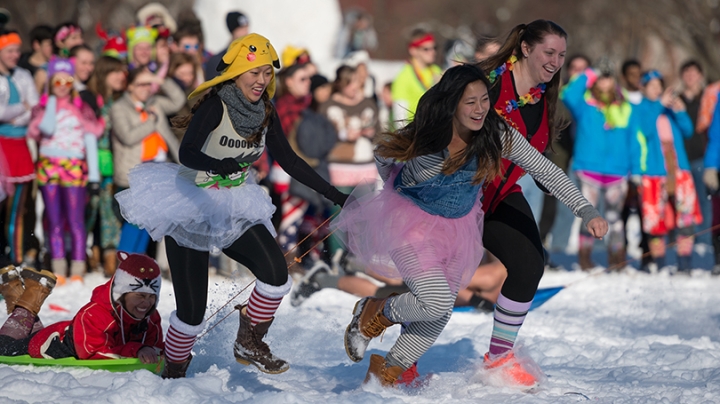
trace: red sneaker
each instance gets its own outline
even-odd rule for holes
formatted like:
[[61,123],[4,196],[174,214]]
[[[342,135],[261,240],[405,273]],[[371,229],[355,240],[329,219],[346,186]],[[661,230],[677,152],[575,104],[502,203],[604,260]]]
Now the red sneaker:
[[417,370],[417,363],[413,363],[413,365],[401,374],[395,382],[396,385],[404,385],[408,387],[413,387],[417,378],[419,378],[420,374]]
[[509,350],[509,352],[493,360],[491,360],[488,353],[485,354],[484,361],[486,369],[498,369],[507,381],[515,384],[525,389],[529,389],[537,386],[538,382],[537,378],[520,364],[515,357],[513,352]]

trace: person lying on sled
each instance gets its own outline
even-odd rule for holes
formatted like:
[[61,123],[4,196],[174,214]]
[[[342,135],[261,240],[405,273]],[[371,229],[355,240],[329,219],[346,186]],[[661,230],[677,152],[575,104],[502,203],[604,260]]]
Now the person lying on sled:
[[95,288],[89,303],[82,307],[72,320],[58,322],[44,327],[37,316],[41,306],[56,284],[56,275],[46,270],[38,271],[30,267],[18,268],[11,265],[0,269],[0,292],[6,302],[9,317],[0,328],[0,356],[12,356],[29,355],[35,358],[55,359],[73,357],[80,359],[115,359],[123,357],[137,357],[144,363],[157,363],[159,351],[164,349],[161,318],[156,309],[159,298],[161,279],[159,265],[148,256],[118,251],[118,265],[115,275],[106,283]]

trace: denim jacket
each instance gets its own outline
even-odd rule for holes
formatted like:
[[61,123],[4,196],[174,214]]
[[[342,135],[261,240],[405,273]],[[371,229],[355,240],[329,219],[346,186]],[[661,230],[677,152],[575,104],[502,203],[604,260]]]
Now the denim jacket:
[[401,195],[409,199],[425,212],[447,218],[459,218],[468,214],[477,202],[482,183],[473,186],[472,181],[477,169],[477,159],[473,159],[452,174],[446,175],[441,173],[427,180],[412,186],[402,186],[402,171],[399,172],[394,181],[394,188]]

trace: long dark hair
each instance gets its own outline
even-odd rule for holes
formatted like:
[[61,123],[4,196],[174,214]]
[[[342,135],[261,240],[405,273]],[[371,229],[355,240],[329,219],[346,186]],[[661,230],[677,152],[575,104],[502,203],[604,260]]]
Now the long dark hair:
[[[495,69],[504,63],[514,54],[519,60],[523,55],[521,45],[524,41],[530,48],[543,42],[546,36],[550,34],[558,35],[563,38],[567,39],[567,33],[557,24],[548,20],[536,20],[528,24],[520,24],[513,28],[504,43],[496,54],[478,63],[481,69],[487,73]],[[548,124],[550,135],[550,146],[562,128],[566,126],[565,121],[556,116],[557,104],[559,95],[561,74],[560,75],[561,65],[560,69],[556,72],[551,81],[547,83],[544,95],[547,107]]]
[[113,57],[107,56],[102,56],[96,61],[95,69],[88,82],[88,88],[95,96],[100,95],[104,101],[108,101],[111,98],[115,100],[121,96],[122,92],[115,93],[112,89],[108,88],[106,84],[106,78],[110,73],[119,71],[126,72],[127,70],[123,62]]
[[[208,99],[216,95],[221,88],[226,85],[235,85],[233,80],[228,80],[211,87],[193,106],[189,114],[177,115],[171,119],[171,125],[175,128],[186,130],[194,115],[198,108]],[[270,120],[274,114],[274,107],[266,90],[261,97],[265,107],[265,117],[259,130],[254,134],[247,138],[247,142],[257,142],[261,140],[264,132],[264,128],[270,127]]]
[[[413,121],[397,131],[382,134],[378,139],[376,153],[381,156],[406,161],[419,156],[439,152],[445,149],[452,141],[454,117],[459,103],[468,84],[480,81],[489,89],[490,84],[483,71],[471,64],[461,64],[447,70],[439,82],[428,90],[420,99]],[[478,160],[478,168],[472,182],[478,184],[487,178],[489,181],[502,174],[502,168],[503,136],[509,136],[507,123],[496,112],[490,104],[482,129],[472,134],[472,139],[463,152],[446,160],[442,172],[450,175],[476,156]]]

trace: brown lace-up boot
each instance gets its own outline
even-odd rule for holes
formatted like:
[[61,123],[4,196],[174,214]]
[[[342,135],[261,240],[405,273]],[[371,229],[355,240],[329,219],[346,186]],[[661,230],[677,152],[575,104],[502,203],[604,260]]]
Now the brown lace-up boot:
[[38,271],[32,268],[27,267],[22,270],[21,275],[24,281],[25,289],[23,293],[16,302],[16,306],[22,307],[28,310],[35,316],[37,316],[46,298],[50,294],[56,283],[56,278],[54,274],[46,270]]
[[578,261],[580,268],[584,271],[588,271],[596,267],[596,264],[592,261],[591,257],[592,253],[592,247],[581,247],[578,252]]
[[395,324],[386,317],[383,313],[384,306],[389,297],[381,299],[372,297],[367,297],[358,301],[355,306],[353,312],[353,317],[346,330],[344,339],[346,352],[350,359],[355,362],[360,362],[363,358],[367,347],[371,339],[379,336],[384,332],[386,328]]
[[17,268],[12,264],[0,269],[0,293],[5,301],[8,314],[12,313],[16,303],[25,290]]
[[254,365],[261,371],[265,373],[276,374],[285,372],[289,369],[289,365],[285,360],[278,358],[272,354],[269,347],[263,340],[269,329],[274,319],[259,323],[253,327],[251,319],[247,314],[247,305],[238,305],[234,307],[240,311],[240,322],[236,340],[234,346],[234,353],[237,362],[246,365]]
[[370,358],[370,363],[364,382],[366,385],[374,376],[383,387],[391,387],[395,385],[399,377],[404,371],[400,366],[388,366],[385,360],[381,355],[373,354]]
[[187,370],[190,364],[193,357],[192,354],[183,362],[172,362],[165,358],[165,364],[161,377],[165,379],[171,378],[169,379],[185,378]]

